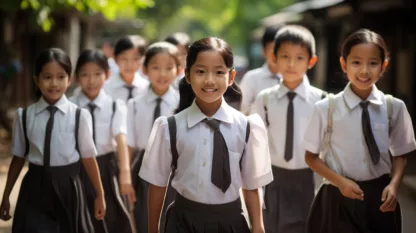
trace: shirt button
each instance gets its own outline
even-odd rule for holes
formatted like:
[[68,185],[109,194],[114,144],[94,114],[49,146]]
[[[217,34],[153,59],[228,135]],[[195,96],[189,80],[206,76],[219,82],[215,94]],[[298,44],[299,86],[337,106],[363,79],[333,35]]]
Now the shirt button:
[[206,166],[206,162],[204,161],[202,165],[204,168]]

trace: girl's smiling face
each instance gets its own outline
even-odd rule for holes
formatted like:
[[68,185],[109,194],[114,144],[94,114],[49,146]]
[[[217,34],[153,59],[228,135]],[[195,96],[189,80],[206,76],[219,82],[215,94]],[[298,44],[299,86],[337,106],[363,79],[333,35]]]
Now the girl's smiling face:
[[366,99],[372,90],[372,86],[377,82],[382,75],[388,63],[387,60],[383,61],[379,47],[372,43],[362,43],[352,47],[348,55],[346,61],[342,56],[340,59],[341,66],[344,72],[347,76],[349,81],[350,81],[352,90],[359,96]]
[[104,83],[107,78],[107,74],[105,70],[97,64],[94,62],[88,62],[82,66],[76,75],[77,76],[77,80],[84,94],[91,100],[95,99],[99,94],[101,89],[104,84]]
[[45,64],[42,68],[40,74],[36,77],[34,77],[36,85],[38,86],[41,92],[43,97],[47,103],[52,104],[56,103],[64,94],[69,86],[70,80],[70,76],[65,70],[57,61],[52,61]]
[[174,58],[169,54],[165,52],[161,52],[151,57],[149,62],[143,70],[145,74],[149,77],[153,91],[160,96],[164,94],[169,88],[169,87],[178,74],[178,65]]

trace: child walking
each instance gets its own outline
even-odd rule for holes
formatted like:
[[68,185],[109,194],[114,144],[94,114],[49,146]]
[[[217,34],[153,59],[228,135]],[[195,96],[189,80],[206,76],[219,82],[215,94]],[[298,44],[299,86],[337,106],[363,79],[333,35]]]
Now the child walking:
[[177,32],[170,35],[166,38],[165,37],[165,41],[170,43],[176,46],[178,50],[179,54],[179,58],[180,64],[176,78],[172,84],[175,89],[178,89],[180,80],[185,77],[184,69],[186,66],[186,54],[187,56],[189,46],[191,42],[189,35],[183,32]]
[[[71,101],[82,108],[88,109],[92,117],[93,137],[98,154],[96,158],[99,167],[104,189],[107,206],[107,214],[104,221],[93,221],[95,233],[108,232],[133,233],[133,226],[129,213],[122,201],[122,195],[127,196],[130,204],[134,204],[135,194],[132,186],[129,156],[126,142],[127,124],[127,109],[123,100],[114,100],[106,94],[102,87],[109,74],[109,67],[106,56],[101,52],[93,50],[84,50],[78,59],[75,70],[75,77],[81,89],[79,94],[70,98]],[[82,169],[81,176],[86,191],[87,205],[91,212],[93,209],[96,194],[90,182],[86,177],[85,169]],[[115,146],[117,149],[117,159],[114,152]]]
[[34,79],[42,94],[39,101],[25,109],[18,108],[14,127],[12,151],[14,156],[10,166],[6,185],[0,210],[0,219],[7,220],[11,218],[9,214],[10,208],[9,196],[26,160],[29,162],[29,169],[22,182],[17,203],[12,229],[12,233],[65,232],[69,233],[78,232],[87,233],[94,232],[88,210],[84,203],[85,199],[83,188],[79,175],[81,163],[86,169],[91,182],[97,195],[94,201],[94,215],[97,220],[103,220],[106,210],[103,190],[100,175],[95,157],[97,152],[94,145],[91,127],[91,116],[86,110],[78,108],[66,99],[65,93],[70,82],[71,66],[69,57],[60,49],[52,48],[40,53],[35,62],[34,71]]
[[114,53],[115,60],[119,68],[119,75],[114,76],[105,83],[104,88],[107,94],[111,96],[114,99],[120,99],[126,102],[136,96],[142,93],[148,86],[148,81],[139,75],[139,71],[141,66],[142,58],[146,49],[146,41],[141,36],[135,35],[133,36],[126,36],[119,39],[115,44]]
[[174,203],[166,211],[166,224],[159,227],[165,229],[165,233],[180,232],[251,232],[242,213],[239,191],[242,186],[253,232],[264,232],[259,193],[258,189],[271,182],[273,178],[271,173],[266,130],[260,118],[255,115],[249,118],[228,105],[222,98],[228,86],[233,84],[235,73],[233,66],[233,55],[231,49],[226,42],[218,38],[210,37],[195,42],[190,46],[186,61],[185,78],[180,85],[186,81],[189,87],[180,89],[180,103],[178,113],[171,117],[161,117],[156,120],[151,133],[139,175],[150,183],[148,200],[149,210],[149,232],[158,232],[158,224],[166,189],[167,181],[172,170],[172,186],[177,192]]
[[[311,168],[326,179],[315,199],[308,219],[308,233],[330,233],[334,232],[347,233],[363,232],[374,233],[401,233],[401,213],[397,198],[398,189],[401,182],[406,161],[406,155],[415,150],[416,146],[411,118],[403,101],[384,94],[374,85],[382,76],[388,64],[388,54],[384,40],[381,36],[369,30],[362,29],[353,33],[344,41],[341,52],[340,62],[342,69],[350,81],[343,91],[316,104],[304,139],[304,145],[306,149],[305,160]],[[317,156],[322,152],[323,161]]]
[[149,138],[154,121],[161,116],[168,116],[173,115],[173,112],[179,101],[179,96],[177,92],[171,85],[178,73],[178,69],[180,65],[178,50],[175,46],[167,42],[158,42],[151,45],[146,51],[143,69],[143,73],[148,76],[150,83],[150,87],[146,89],[143,94],[132,99],[128,104],[128,116],[127,118],[128,126],[127,130],[128,134],[127,140],[130,152],[132,154],[132,172],[134,188],[136,192],[136,203],[134,206],[134,215],[137,232],[148,232],[148,226],[147,209],[148,183],[138,176],[143,159],[143,155]]
[[274,45],[274,59],[277,69],[281,71],[282,83],[261,92],[257,97],[253,110],[261,116],[267,126],[273,175],[274,181],[265,187],[264,204],[265,208],[263,212],[265,223],[266,233],[304,233],[306,229],[307,218],[314,195],[314,186],[313,173],[304,160],[305,150],[300,146],[307,126],[308,120],[312,113],[314,104],[324,96],[323,91],[310,85],[305,77],[307,70],[312,68],[317,61],[314,37],[309,30],[301,26],[293,25],[282,27],[276,35]]

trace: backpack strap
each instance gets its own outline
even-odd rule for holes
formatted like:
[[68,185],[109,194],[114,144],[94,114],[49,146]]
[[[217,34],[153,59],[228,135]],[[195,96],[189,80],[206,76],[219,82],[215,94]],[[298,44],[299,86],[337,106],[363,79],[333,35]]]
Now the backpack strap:
[[79,127],[80,117],[81,109],[79,108],[76,109],[75,127],[75,141],[76,139],[75,143],[76,143],[75,145],[76,149],[78,152],[80,156],[81,156],[79,148],[78,137],[79,131]]
[[[111,118],[110,129],[112,129],[113,122],[115,114],[117,108],[116,106],[116,102],[117,101],[113,100],[112,105],[112,114]],[[112,130],[111,131],[112,133]]]
[[171,148],[172,158],[172,163],[171,165],[172,169],[172,173],[173,175],[177,168],[177,163],[179,155],[177,149],[176,145],[177,137],[176,139],[177,131],[176,120],[174,116],[171,116],[167,118],[168,122],[169,133],[170,139]]
[[385,95],[387,107],[388,118],[389,132],[390,133],[391,124],[392,120],[393,110],[393,96],[388,94],[386,95]]
[[264,110],[265,118],[266,127],[269,127],[270,124],[268,116],[268,106],[267,108],[268,103],[268,99],[269,91],[266,91],[263,96],[263,106]]
[[27,109],[25,109],[27,108],[23,109],[22,116],[22,123],[23,129],[25,140],[25,151],[24,156],[25,158],[28,154],[29,152],[29,147],[30,147],[28,138],[27,133],[27,121],[26,123],[27,115]]
[[[250,132],[250,124],[249,120],[247,120],[246,132],[245,141],[246,145],[248,141],[249,140]],[[244,151],[243,149],[242,155],[239,162],[240,168],[240,172],[242,169],[242,160],[245,153],[246,146],[245,148],[244,146]]]
[[329,101],[328,118],[327,132],[333,133],[332,132],[332,128],[333,124],[332,123],[332,119],[333,113],[335,109],[335,98],[333,94],[331,93],[332,94],[328,94]]

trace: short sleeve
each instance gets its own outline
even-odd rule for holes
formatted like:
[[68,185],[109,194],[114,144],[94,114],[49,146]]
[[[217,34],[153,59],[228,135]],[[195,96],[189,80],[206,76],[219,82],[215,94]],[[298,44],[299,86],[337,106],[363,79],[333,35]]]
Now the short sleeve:
[[255,100],[254,104],[251,109],[250,114],[254,114],[256,113],[260,116],[264,123],[265,121],[265,115],[263,99],[265,94],[267,94],[266,90],[261,91],[257,96]]
[[393,156],[398,156],[406,154],[415,150],[416,149],[416,145],[412,121],[405,105],[404,102],[398,99],[394,98],[393,105],[393,113],[390,132],[390,150]]
[[243,113],[245,113],[245,114],[250,112],[251,105],[254,100],[255,96],[254,97],[253,87],[251,83],[250,72],[246,74],[245,74],[241,80],[240,87],[242,91],[243,95],[242,96],[242,101],[241,108]]
[[267,131],[262,120],[256,113],[247,117],[250,124],[250,132],[249,139],[246,145],[245,152],[242,159],[241,169],[242,185],[243,189],[252,190],[263,187],[273,181],[273,177],[271,167],[271,161],[269,151],[268,140],[267,135]]
[[22,114],[23,110],[24,109],[20,108],[16,110],[16,116],[14,122],[13,130],[12,135],[12,154],[18,157],[23,158],[25,157],[26,145],[23,128],[22,121]]
[[81,109],[79,125],[78,134],[78,143],[79,147],[80,157],[85,158],[94,157],[98,154],[97,153],[93,139],[92,128],[92,118],[88,110],[84,109]]
[[162,116],[157,119],[154,124],[148,141],[139,175],[143,179],[152,184],[161,187],[166,187],[171,171],[172,155],[170,147],[170,143],[168,123],[166,117]]
[[127,108],[127,145],[132,148],[136,148],[137,144],[137,139],[135,129],[136,131],[135,120],[135,113],[134,106],[135,102],[134,99],[132,99],[128,101]]
[[125,103],[121,100],[116,100],[115,105],[116,103],[116,109],[114,114],[114,118],[112,120],[112,135],[115,137],[120,134],[127,134],[127,107]]
[[310,118],[309,123],[305,132],[303,141],[303,145],[306,151],[308,151],[314,154],[319,154],[321,150],[321,142],[323,138],[323,129],[322,131],[323,124],[323,120],[320,113],[320,110],[317,104],[315,104],[312,114]]

